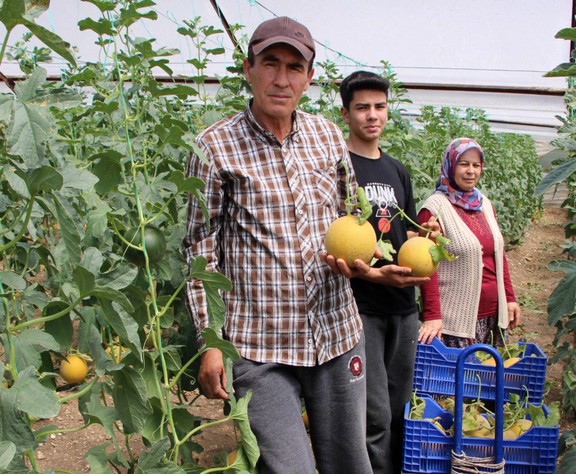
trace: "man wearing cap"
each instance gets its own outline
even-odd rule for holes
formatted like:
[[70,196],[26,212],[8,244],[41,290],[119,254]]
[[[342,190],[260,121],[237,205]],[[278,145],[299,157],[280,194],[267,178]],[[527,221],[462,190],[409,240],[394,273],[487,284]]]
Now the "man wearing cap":
[[[236,346],[242,358],[233,364],[233,385],[237,397],[253,389],[248,415],[262,454],[257,467],[260,473],[355,473],[372,473],[365,444],[366,394],[364,368],[365,356],[362,326],[347,277],[334,273],[321,257],[326,229],[344,207],[347,182],[354,184],[346,143],[338,127],[325,119],[295,110],[313,75],[314,42],[307,27],[283,16],[264,22],[253,32],[243,70],[254,94],[245,110],[213,125],[196,137],[205,159],[191,154],[187,174],[204,179],[208,223],[196,199],[190,199],[183,253],[188,260],[200,254],[208,259],[207,269],[223,273],[232,281],[233,289],[223,294],[227,312],[222,335]],[[210,398],[228,398],[221,351],[212,348],[203,354],[198,378],[204,394]],[[187,288],[187,304],[199,334],[209,324],[202,282],[190,281]],[[310,441],[301,417],[301,396],[305,401],[310,422]]]

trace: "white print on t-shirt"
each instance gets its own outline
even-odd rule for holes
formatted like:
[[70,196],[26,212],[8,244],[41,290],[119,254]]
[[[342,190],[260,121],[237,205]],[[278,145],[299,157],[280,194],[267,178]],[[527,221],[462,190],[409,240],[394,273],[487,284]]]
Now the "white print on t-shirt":
[[395,207],[398,202],[393,187],[387,184],[377,183],[367,183],[364,188],[366,197],[372,206],[377,208],[376,217],[392,217],[389,208],[390,206]]

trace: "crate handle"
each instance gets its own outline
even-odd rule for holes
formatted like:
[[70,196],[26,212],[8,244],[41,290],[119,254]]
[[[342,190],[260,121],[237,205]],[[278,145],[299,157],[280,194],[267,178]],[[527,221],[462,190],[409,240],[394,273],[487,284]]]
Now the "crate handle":
[[462,448],[463,400],[463,387],[464,365],[465,361],[469,355],[477,351],[484,351],[490,353],[496,362],[496,372],[495,417],[496,421],[495,432],[495,439],[494,458],[497,463],[501,463],[503,459],[503,452],[504,402],[504,367],[502,358],[499,352],[492,346],[485,344],[474,344],[463,349],[459,355],[456,364],[455,406],[454,435],[454,452],[457,454],[462,454]]

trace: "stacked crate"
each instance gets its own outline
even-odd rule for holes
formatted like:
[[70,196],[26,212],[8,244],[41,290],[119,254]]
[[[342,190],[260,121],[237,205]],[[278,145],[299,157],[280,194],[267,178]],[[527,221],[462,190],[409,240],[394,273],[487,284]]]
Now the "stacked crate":
[[[446,429],[453,425],[453,416],[435,401],[434,396],[454,396],[456,384],[456,362],[462,349],[447,348],[438,338],[430,344],[418,344],[413,388],[417,395],[425,399],[426,405],[423,420],[409,419],[410,403],[406,406],[405,417],[403,473],[408,474],[416,473],[449,474],[455,437],[446,435],[429,420],[434,418]],[[504,456],[507,474],[551,474],[555,472],[559,431],[557,427],[533,427],[515,440],[504,440]],[[509,402],[512,393],[534,405],[541,405],[546,375],[547,358],[537,345],[529,343],[520,343],[525,345],[524,354],[520,361],[504,369],[504,399]],[[496,386],[496,367],[485,365],[473,354],[464,363],[463,379],[457,382],[462,384],[464,398],[476,399],[480,397],[482,401],[495,400]],[[490,457],[494,445],[494,439],[463,437],[463,449],[467,456]],[[548,408],[543,406],[544,413],[549,414]]]

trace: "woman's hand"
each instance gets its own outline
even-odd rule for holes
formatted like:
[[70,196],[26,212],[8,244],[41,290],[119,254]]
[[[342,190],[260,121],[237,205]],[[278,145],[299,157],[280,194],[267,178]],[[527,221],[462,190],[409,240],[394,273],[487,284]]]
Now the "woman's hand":
[[442,319],[437,319],[435,320],[430,320],[423,323],[419,330],[418,338],[418,342],[430,344],[435,337],[441,338],[442,334]]
[[521,319],[521,308],[517,302],[508,302],[507,305],[508,314],[509,328],[512,329],[516,328],[519,324]]

